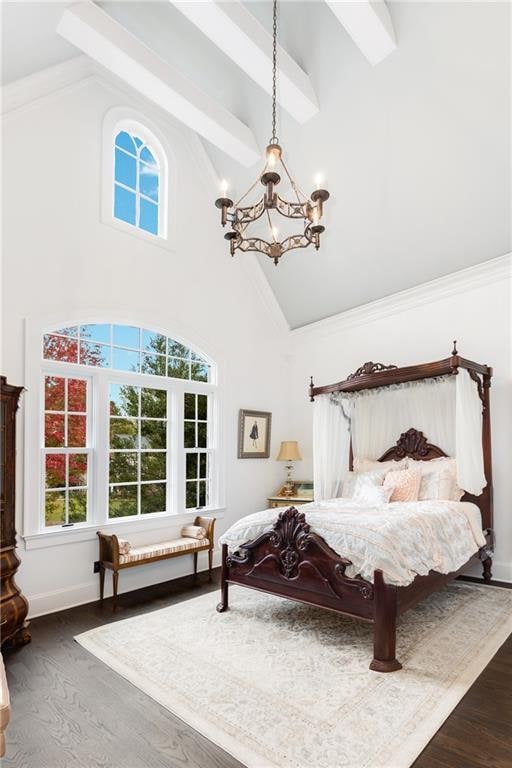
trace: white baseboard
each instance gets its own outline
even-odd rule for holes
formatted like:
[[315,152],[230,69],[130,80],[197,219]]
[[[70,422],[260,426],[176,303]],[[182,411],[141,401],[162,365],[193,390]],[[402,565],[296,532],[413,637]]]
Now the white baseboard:
[[[99,600],[99,579],[97,575],[92,581],[67,587],[62,589],[36,594],[26,594],[29,605],[29,611],[28,620],[44,615],[49,614]],[[174,572],[166,578],[161,578],[154,582],[148,581],[148,572],[145,579],[142,574],[145,569],[141,568],[141,575],[140,584],[136,585],[131,584],[128,589],[123,589],[123,582],[122,573],[119,582],[119,594],[124,594],[153,584],[162,583],[169,580],[191,574],[192,570],[188,562],[182,565],[178,573]],[[221,566],[221,551],[215,551],[213,559],[213,567]],[[106,578],[105,593],[106,597],[111,596],[111,586],[110,579]],[[199,572],[204,572],[208,568],[199,566]],[[131,573],[136,573],[137,569]]]

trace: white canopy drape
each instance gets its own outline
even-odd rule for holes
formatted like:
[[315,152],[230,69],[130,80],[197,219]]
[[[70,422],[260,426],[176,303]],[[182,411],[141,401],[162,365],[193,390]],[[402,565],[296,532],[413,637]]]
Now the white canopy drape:
[[458,486],[471,493],[479,496],[486,484],[483,462],[482,439],[482,406],[476,382],[472,380],[467,370],[460,368],[457,376],[451,375],[340,395],[321,395],[315,398],[314,427],[314,468],[315,500],[335,498],[341,490],[341,483],[348,466],[351,428],[354,456],[377,459],[388,449],[394,445],[401,434],[412,427],[423,432],[428,441],[440,447],[447,455],[457,457]]
[[335,498],[341,493],[342,482],[349,463],[350,435],[350,405],[348,400],[335,397],[327,394],[316,396],[314,404],[313,451],[314,461],[314,496],[316,501]]

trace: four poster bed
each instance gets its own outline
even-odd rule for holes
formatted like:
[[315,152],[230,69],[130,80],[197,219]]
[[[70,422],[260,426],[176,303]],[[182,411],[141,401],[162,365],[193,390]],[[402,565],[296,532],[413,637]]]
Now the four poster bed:
[[[459,486],[473,490],[455,502],[388,503],[368,510],[349,499],[334,499],[336,487],[328,484],[321,501],[298,510],[290,506],[275,519],[275,510],[256,514],[240,520],[238,534],[228,532],[221,538],[222,549],[221,601],[216,609],[221,613],[228,608],[228,584],[237,584],[330,610],[374,624],[374,653],[369,669],[385,673],[402,668],[395,655],[397,617],[462,573],[474,558],[482,560],[484,580],[490,581],[493,548],[492,481],[489,398],[492,369],[460,357],[455,344],[451,356],[441,361],[406,367],[366,363],[345,380],[332,385],[315,387],[312,380],[309,393],[312,402],[322,397],[328,428],[333,418],[340,418],[337,406],[352,402],[352,421],[345,460],[353,470],[355,441],[361,449],[374,432],[377,441],[377,411],[367,411],[381,401],[389,412],[389,403],[381,393],[390,392],[392,397],[418,397],[411,382],[431,383],[435,388],[419,392],[437,420],[437,435],[452,419],[457,437],[457,459],[464,484]],[[373,457],[380,463],[410,459],[423,463],[446,458],[445,446],[436,445],[418,428],[427,422],[412,424],[395,436],[396,443]],[[382,547],[381,559],[385,566],[370,568],[368,552],[354,558],[355,545],[340,553],[340,536],[353,543],[365,537],[365,520],[370,528],[367,538]],[[315,440],[315,487],[323,485],[322,473],[333,455],[332,436]],[[436,525],[440,532],[432,551],[447,553],[446,558],[427,560],[420,568],[412,558],[409,572],[400,573],[414,549],[418,560],[436,537]],[[366,433],[359,429],[357,409],[370,413]],[[445,573],[431,568],[432,562],[453,563],[458,566]],[[396,413],[399,421],[417,413],[417,404]],[[438,413],[455,393],[448,417]],[[381,443],[393,427],[386,411],[387,425],[380,436]],[[472,538],[469,522],[479,529]],[[246,540],[247,531],[260,531]],[[387,564],[393,561],[395,549],[396,570]],[[334,464],[339,463],[336,443]],[[350,531],[338,532],[338,524]],[[322,529],[323,536],[311,528]],[[452,456],[456,449],[450,444]]]

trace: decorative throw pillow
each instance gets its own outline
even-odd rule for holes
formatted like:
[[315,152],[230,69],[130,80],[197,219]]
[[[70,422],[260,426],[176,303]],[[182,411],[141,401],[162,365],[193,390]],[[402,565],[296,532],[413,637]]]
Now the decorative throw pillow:
[[129,541],[118,538],[119,552],[119,554],[125,555],[129,554],[131,547],[131,545]]
[[207,533],[205,528],[201,526],[189,525],[185,525],[181,530],[181,537],[191,537],[196,539],[201,540],[205,538]]
[[422,476],[419,493],[418,500],[438,500],[459,501],[465,492],[458,486],[456,460],[453,458],[446,457],[427,461],[411,461],[412,465],[420,470]]
[[387,473],[383,484],[384,488],[392,488],[392,493],[390,499],[391,502],[408,502],[418,500],[418,496],[421,480],[421,472],[417,469],[404,469],[406,470],[392,471]]
[[405,458],[397,461],[393,460],[382,462],[376,460],[365,458],[359,458],[355,457],[353,463],[353,468],[356,473],[363,473],[380,469],[384,469],[389,471],[408,468],[408,460]]
[[356,493],[361,489],[366,487],[381,486],[386,474],[386,469],[380,469],[360,474],[355,472],[347,472],[343,483],[342,492],[342,498],[353,498]]
[[358,488],[353,497],[354,501],[360,502],[372,506],[388,503],[392,493],[392,489],[381,486],[375,486],[367,485]]

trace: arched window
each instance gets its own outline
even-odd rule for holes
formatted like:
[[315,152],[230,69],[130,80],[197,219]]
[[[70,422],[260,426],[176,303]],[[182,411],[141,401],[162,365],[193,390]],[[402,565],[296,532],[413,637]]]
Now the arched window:
[[40,439],[40,514],[37,532],[112,523],[121,518],[138,519],[218,507],[217,473],[215,364],[182,340],[176,340],[161,331],[138,326],[98,322],[72,324],[47,330],[42,336],[41,398],[39,407]]
[[113,216],[117,219],[155,236],[164,236],[164,217],[162,201],[162,183],[165,183],[165,177],[162,173],[162,152],[156,145],[156,140],[149,137],[146,130],[135,125],[116,127],[114,142]]

